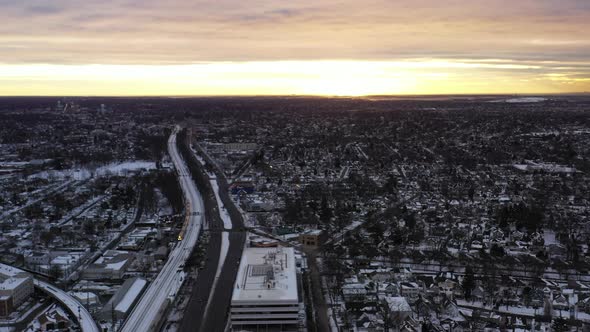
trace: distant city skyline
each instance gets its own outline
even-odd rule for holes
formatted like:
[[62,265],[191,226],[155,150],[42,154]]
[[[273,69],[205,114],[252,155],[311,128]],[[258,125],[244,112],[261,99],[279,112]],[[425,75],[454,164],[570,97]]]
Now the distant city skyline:
[[521,94],[583,92],[590,91],[590,2],[583,0],[539,0],[443,1],[425,0],[315,1],[307,0],[290,2],[268,1],[153,1],[119,0],[107,2],[58,0],[50,2],[26,0],[17,2],[0,0],[4,20],[0,30],[0,95],[110,95],[114,96],[159,95],[336,95],[351,96],[385,94]]

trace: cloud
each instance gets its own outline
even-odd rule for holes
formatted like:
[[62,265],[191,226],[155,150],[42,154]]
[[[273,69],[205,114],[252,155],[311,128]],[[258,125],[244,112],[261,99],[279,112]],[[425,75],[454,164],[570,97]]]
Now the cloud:
[[584,0],[328,0],[296,0],[285,2],[269,0],[167,0],[84,0],[0,0],[1,23],[0,28],[0,94],[111,94],[126,90],[131,94],[337,93],[342,94],[435,92],[440,93],[493,92],[553,92],[590,90],[590,39],[587,35],[590,25],[590,1]]
[[48,5],[31,5],[33,6],[26,7],[24,11],[31,14],[36,15],[41,15],[54,14],[58,13],[62,11],[62,9],[54,6]]
[[328,1],[304,0],[285,2],[265,0],[237,1],[233,0],[197,1],[114,0],[109,2],[94,0],[55,0],[50,2],[35,0],[10,1],[0,0],[0,9],[4,16],[0,31],[0,63],[35,63],[41,61],[52,63],[79,64],[103,63],[108,64],[184,64],[205,61],[258,61],[340,59],[370,60],[424,58],[468,59],[497,58],[527,61],[585,61],[590,59],[590,39],[587,35],[590,19],[590,2],[583,0],[451,0],[447,1],[429,0],[340,0]]

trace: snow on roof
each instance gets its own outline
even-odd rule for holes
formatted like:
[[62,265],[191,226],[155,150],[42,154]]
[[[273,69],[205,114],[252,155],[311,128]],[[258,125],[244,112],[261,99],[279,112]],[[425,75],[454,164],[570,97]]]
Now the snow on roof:
[[307,235],[312,235],[319,236],[321,235],[323,231],[320,229],[309,229],[302,232],[302,234]]
[[100,268],[118,271],[122,270],[131,257],[129,255],[127,251],[110,250],[102,254],[104,255],[100,257],[90,266],[96,268]]
[[71,295],[80,302],[86,304],[87,302],[93,304],[99,303],[98,298],[98,297],[95,293],[91,292],[70,292]]
[[124,259],[117,262],[111,263],[106,264],[106,267],[104,268],[108,269],[117,270],[115,271],[121,270],[127,261],[127,259]]
[[255,302],[270,303],[298,303],[296,271],[294,252],[294,248],[277,247],[279,248],[246,248],[243,253],[232,297],[232,304],[250,303]]
[[146,285],[147,281],[143,279],[136,279],[125,294],[121,301],[116,305],[115,310],[124,313],[128,312],[131,306],[135,300],[140,294]]
[[65,266],[75,265],[80,259],[82,257],[83,253],[69,252],[71,253],[69,253],[65,255],[61,255],[54,258],[51,262],[51,264],[56,265],[67,265]]
[[22,283],[26,282],[28,278],[26,277],[17,278],[13,277],[11,277],[7,279],[0,283],[0,290],[13,290],[19,287]]
[[22,270],[14,268],[8,265],[0,263],[0,279],[1,277],[8,278],[15,277],[20,275],[24,272]]
[[20,286],[24,282],[28,280],[30,276],[26,273],[19,269],[14,268],[8,265],[2,264],[0,262],[0,290],[13,290]]
[[386,297],[385,299],[388,304],[390,311],[403,312],[407,312],[411,311],[411,309],[407,301],[404,297]]

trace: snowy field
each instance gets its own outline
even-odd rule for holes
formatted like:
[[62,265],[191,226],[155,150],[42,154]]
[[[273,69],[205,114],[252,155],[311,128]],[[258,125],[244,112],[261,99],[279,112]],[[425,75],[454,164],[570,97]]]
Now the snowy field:
[[535,103],[542,102],[547,100],[546,98],[538,97],[523,97],[521,98],[513,98],[505,100],[506,103]]
[[548,100],[547,98],[539,97],[519,97],[515,98],[503,99],[489,101],[489,102],[494,103],[538,103],[543,102]]
[[83,180],[95,177],[112,176],[117,175],[122,176],[126,175],[130,172],[133,172],[141,170],[152,170],[156,168],[155,162],[147,161],[127,161],[123,162],[113,163],[93,168],[82,168],[63,170],[54,170],[38,172],[30,176],[30,178],[55,179],[64,179],[68,178],[76,180]]

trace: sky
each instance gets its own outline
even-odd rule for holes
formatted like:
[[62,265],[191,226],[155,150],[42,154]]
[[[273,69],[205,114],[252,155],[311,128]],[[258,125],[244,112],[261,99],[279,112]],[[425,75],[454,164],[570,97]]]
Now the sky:
[[199,0],[83,0],[0,0],[0,95],[291,95],[460,94],[504,93],[515,94],[590,92],[590,1],[586,0],[299,0],[286,1],[242,0],[203,1]]

